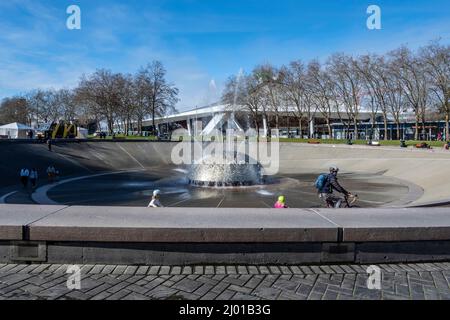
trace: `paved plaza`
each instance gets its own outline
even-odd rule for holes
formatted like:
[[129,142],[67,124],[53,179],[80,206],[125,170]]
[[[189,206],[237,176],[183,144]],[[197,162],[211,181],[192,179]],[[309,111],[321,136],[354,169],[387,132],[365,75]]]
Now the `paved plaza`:
[[369,300],[419,299],[423,300],[450,299],[450,263],[424,263],[420,264],[400,264],[378,265],[382,271],[382,290],[368,290],[367,285],[368,274],[366,272],[368,266],[350,265],[296,266],[171,266],[81,265],[81,290],[71,290],[67,288],[67,265],[31,264],[0,264],[0,299],[117,300],[301,300]]

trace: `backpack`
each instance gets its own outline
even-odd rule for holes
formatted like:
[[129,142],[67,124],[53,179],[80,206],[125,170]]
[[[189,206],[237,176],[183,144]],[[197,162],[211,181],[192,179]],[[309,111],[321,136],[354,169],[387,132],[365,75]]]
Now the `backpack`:
[[325,187],[328,177],[328,175],[326,174],[323,174],[319,175],[315,182],[315,186],[318,191],[320,191]]

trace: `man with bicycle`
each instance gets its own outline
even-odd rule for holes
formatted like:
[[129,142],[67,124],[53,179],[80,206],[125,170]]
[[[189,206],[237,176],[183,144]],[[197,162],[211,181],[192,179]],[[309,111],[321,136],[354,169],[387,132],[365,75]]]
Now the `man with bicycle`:
[[[343,188],[338,181],[337,177],[338,171],[339,173],[339,168],[333,165],[330,169],[330,173],[324,177],[324,180],[319,189],[319,197],[325,201],[328,208],[340,208],[344,200],[346,201],[347,197],[351,196],[352,194]],[[334,191],[344,194],[345,198],[340,197],[335,194]]]

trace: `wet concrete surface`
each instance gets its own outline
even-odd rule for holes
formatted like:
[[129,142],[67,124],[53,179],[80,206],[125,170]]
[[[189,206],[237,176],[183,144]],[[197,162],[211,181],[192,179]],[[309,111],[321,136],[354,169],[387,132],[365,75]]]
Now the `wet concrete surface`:
[[[190,186],[187,179],[187,171],[170,166],[161,166],[148,170],[144,170],[139,172],[125,173],[85,179],[56,186],[48,192],[49,198],[59,203],[69,205],[116,206],[147,206],[150,200],[154,189],[160,189],[162,193],[161,201],[165,207],[184,207],[265,208],[272,207],[279,195],[284,195],[289,206],[293,208],[316,208],[323,207],[323,203],[318,197],[314,184],[317,174],[300,174],[280,175],[269,178],[266,185],[236,188],[206,188]],[[407,185],[398,180],[381,175],[371,174],[340,174],[339,181],[344,187],[351,192],[358,195],[359,199],[355,206],[360,207],[374,207],[389,206],[389,204],[407,196],[409,189]]]

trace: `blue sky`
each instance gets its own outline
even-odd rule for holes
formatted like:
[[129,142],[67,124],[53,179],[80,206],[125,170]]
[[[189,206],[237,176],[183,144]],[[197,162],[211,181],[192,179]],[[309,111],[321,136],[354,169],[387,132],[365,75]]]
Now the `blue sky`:
[[[248,71],[258,64],[268,62],[279,65],[295,59],[309,60],[315,58],[323,60],[333,52],[344,52],[355,55],[370,52],[386,52],[404,43],[413,48],[425,45],[431,40],[442,38],[442,43],[450,43],[450,1],[446,0],[395,0],[271,0],[132,0],[128,1],[108,0],[1,0],[0,5],[0,98],[21,93],[34,88],[49,88],[74,87],[83,73],[89,74],[97,68],[107,68],[116,72],[133,73],[141,66],[155,59],[161,60],[167,68],[169,80],[180,88],[180,102],[177,109],[182,110],[212,102],[218,98],[224,82],[229,75],[235,74],[242,68]],[[380,5],[382,12],[382,30],[369,31],[366,27],[366,8],[372,4]],[[66,29],[66,8],[73,4],[79,5],[82,15],[82,30],[71,30]]]

